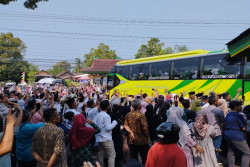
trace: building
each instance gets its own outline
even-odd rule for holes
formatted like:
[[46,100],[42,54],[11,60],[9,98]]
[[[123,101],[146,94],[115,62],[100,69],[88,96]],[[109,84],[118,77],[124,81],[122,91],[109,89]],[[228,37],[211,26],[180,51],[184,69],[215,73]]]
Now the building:
[[73,74],[72,73],[68,71],[65,71],[57,75],[56,76],[57,79],[63,79],[61,80],[67,79],[72,80]]
[[50,74],[46,71],[43,70],[41,71],[37,73],[36,72],[35,78],[35,82],[37,82],[41,79],[46,78],[53,78],[53,75]]
[[108,74],[117,62],[121,61],[122,60],[106,59],[98,59],[94,60],[90,68],[84,68],[80,71],[85,74],[89,74],[90,83],[92,84],[95,83],[99,84],[101,76]]

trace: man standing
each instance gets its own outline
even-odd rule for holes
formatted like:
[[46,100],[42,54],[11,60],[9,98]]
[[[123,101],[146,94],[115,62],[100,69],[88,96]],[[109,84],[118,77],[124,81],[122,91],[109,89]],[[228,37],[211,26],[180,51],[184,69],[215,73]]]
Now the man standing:
[[52,108],[48,108],[50,109],[45,110],[43,116],[45,121],[45,125],[38,130],[36,132],[34,135],[32,145],[32,153],[33,157],[38,161],[37,167],[42,167],[46,165],[48,166],[46,167],[67,167],[67,161],[65,145],[64,138],[64,133],[62,129],[56,126],[56,124],[60,122],[60,118],[59,114],[56,109]]
[[97,134],[96,135],[96,143],[97,141],[99,145],[98,150],[98,161],[102,167],[103,165],[104,167],[104,158],[106,152],[108,155],[108,166],[110,167],[114,167],[115,165],[115,161],[116,153],[114,148],[114,144],[112,138],[112,129],[117,125],[117,121],[115,120],[111,122],[111,118],[107,113],[107,112],[109,108],[109,101],[107,100],[103,100],[105,101],[101,101],[100,105],[101,111],[96,117],[96,125],[100,128],[101,132]]
[[229,105],[232,111],[227,114],[226,119],[226,129],[224,133],[224,135],[227,141],[228,145],[228,151],[227,155],[229,167],[234,167],[235,165],[235,158],[236,150],[237,150],[242,154],[243,154],[241,161],[241,166],[244,167],[249,167],[250,161],[250,152],[249,147],[245,139],[245,138],[244,134],[246,130],[245,123],[243,116],[238,113],[242,111],[242,103],[238,101],[234,100],[229,103]]
[[195,92],[193,91],[194,92],[189,92],[189,95],[190,105],[190,107],[195,99]]
[[149,143],[150,139],[148,130],[147,126],[147,122],[146,118],[144,114],[140,113],[141,105],[140,101],[138,100],[134,100],[132,103],[133,111],[127,114],[124,124],[125,129],[129,132],[129,140],[130,154],[131,158],[139,160],[138,159],[138,152],[139,152],[142,159],[142,164],[145,165],[149,148]]
[[222,127],[221,127],[225,120],[224,116],[224,112],[216,107],[218,103],[218,98],[214,96],[210,96],[208,99],[209,105],[207,107],[200,111],[201,112],[207,115],[208,119],[208,124],[213,126],[216,131],[216,136],[213,140],[214,146],[215,147],[217,160],[218,160],[222,137]]
[[209,106],[208,100],[208,96],[206,95],[204,96],[202,96],[202,100],[203,104],[202,108],[207,108],[205,107]]

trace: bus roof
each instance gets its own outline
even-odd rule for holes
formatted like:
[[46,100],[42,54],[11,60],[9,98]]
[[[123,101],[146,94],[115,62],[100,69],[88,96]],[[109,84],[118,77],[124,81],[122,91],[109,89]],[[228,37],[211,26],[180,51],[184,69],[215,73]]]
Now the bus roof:
[[195,50],[191,51],[181,52],[179,53],[169,54],[157,56],[143,58],[137,59],[127,60],[118,62],[116,65],[126,65],[131,64],[144,63],[154,61],[159,61],[163,60],[179,58],[192,56],[196,56],[209,53],[214,53],[225,52],[225,50],[223,50],[212,52],[205,50]]

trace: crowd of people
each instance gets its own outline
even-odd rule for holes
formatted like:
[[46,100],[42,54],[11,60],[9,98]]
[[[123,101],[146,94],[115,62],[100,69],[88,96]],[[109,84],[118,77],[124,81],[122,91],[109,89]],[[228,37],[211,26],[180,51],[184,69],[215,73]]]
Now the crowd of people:
[[150,96],[141,90],[137,95],[122,94],[116,89],[111,95],[106,88],[98,85],[80,84],[76,87],[72,85],[68,88],[62,84],[47,85],[42,83],[34,86],[18,87],[19,86],[0,87],[0,166],[9,167],[53,167],[90,167],[95,166],[100,167],[117,167],[124,166],[131,167],[135,166],[158,167],[217,167],[221,164],[227,163],[229,167],[239,164],[243,167],[249,167],[250,161],[250,105],[244,106],[244,102],[238,98],[241,92],[240,87],[234,100],[227,92],[220,94],[211,91],[208,95],[201,93],[190,92],[187,96],[183,93],[178,95],[166,89],[164,94],[159,94],[156,88]]

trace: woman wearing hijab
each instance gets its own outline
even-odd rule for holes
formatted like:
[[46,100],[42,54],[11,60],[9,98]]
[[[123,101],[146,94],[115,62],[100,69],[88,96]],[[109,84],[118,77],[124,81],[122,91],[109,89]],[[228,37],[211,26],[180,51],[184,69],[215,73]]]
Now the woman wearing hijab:
[[31,121],[31,124],[35,124],[43,122],[43,113],[41,105],[41,103],[36,103],[36,107],[33,115],[32,116],[30,123]]
[[194,166],[197,167],[218,167],[218,165],[215,153],[215,149],[213,143],[213,139],[216,135],[216,132],[212,125],[208,125],[208,119],[206,114],[202,113],[198,113],[196,120],[194,124],[194,131],[196,139],[197,144],[201,146],[204,151],[204,153],[202,154],[198,152],[194,151],[193,153],[194,159]]
[[167,112],[169,109],[171,107],[169,102],[164,102],[159,109],[159,113],[158,114],[161,120],[161,124],[162,123],[167,121]]
[[198,145],[196,143],[192,138],[191,136],[191,132],[187,124],[182,118],[184,112],[182,108],[178,107],[172,107],[171,110],[167,120],[167,122],[171,122],[175,123],[180,126],[179,136],[179,140],[178,142],[180,147],[181,147],[185,154],[187,161],[187,167],[193,167],[193,157],[191,148],[193,147],[197,148],[196,149],[199,153],[203,153],[203,149]]
[[146,106],[146,110],[145,115],[147,119],[148,127],[150,138],[151,144],[154,144],[157,139],[156,128],[160,125],[161,121],[159,116],[155,114],[154,115],[153,106],[154,105],[150,104]]
[[224,116],[226,117],[226,116],[229,111],[228,106],[227,108],[227,103],[225,99],[218,99],[218,108],[224,112]]
[[194,100],[191,106],[191,110],[193,110],[197,112],[201,110],[202,110],[201,101],[202,100],[197,100],[199,99],[195,100]]
[[100,130],[97,125],[94,124],[91,120],[87,119],[86,122],[90,124],[93,128],[90,128],[85,125],[85,118],[83,114],[80,114],[75,116],[73,121],[73,125],[69,133],[69,139],[71,146],[72,151],[71,154],[71,167],[82,167],[82,165],[84,161],[88,161],[92,163],[93,165],[93,161],[91,147],[90,141],[92,137],[96,134],[100,132]]

